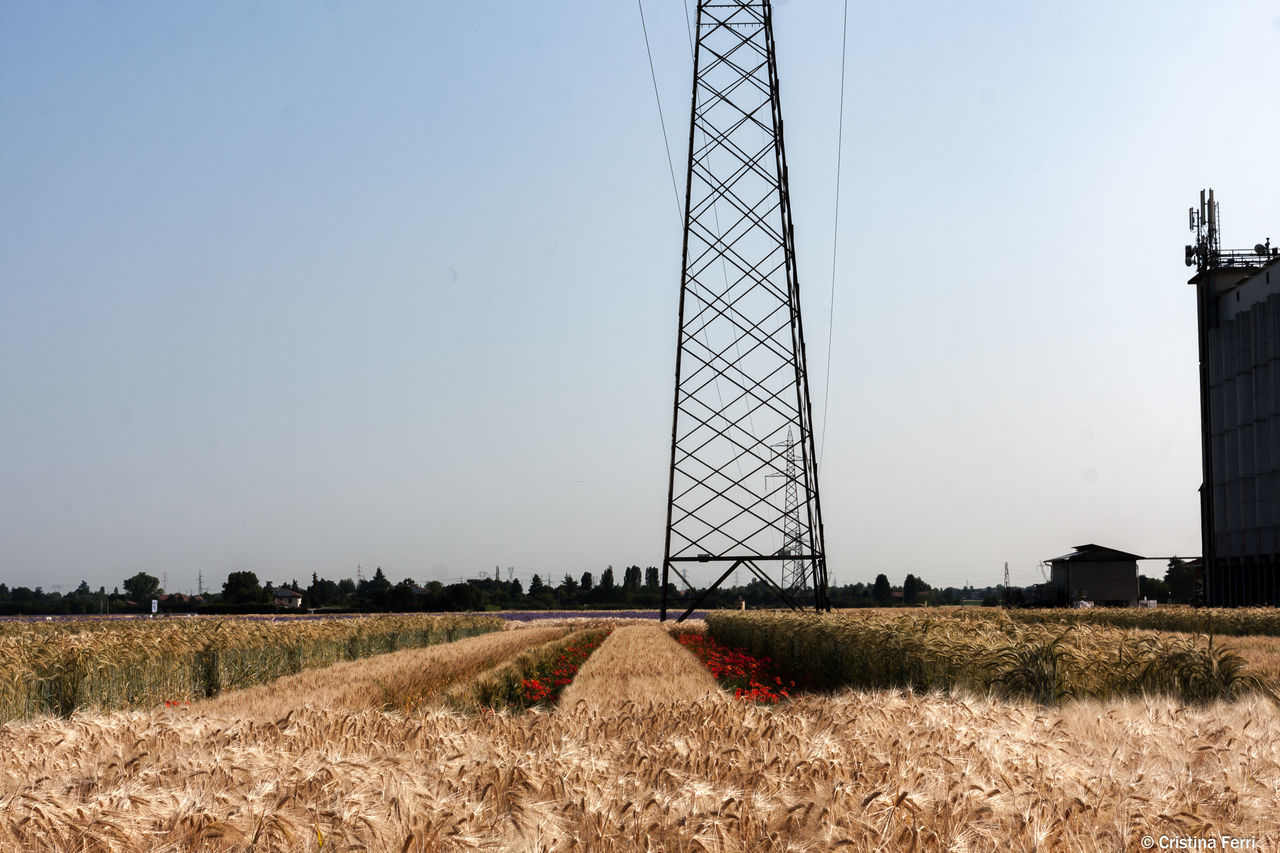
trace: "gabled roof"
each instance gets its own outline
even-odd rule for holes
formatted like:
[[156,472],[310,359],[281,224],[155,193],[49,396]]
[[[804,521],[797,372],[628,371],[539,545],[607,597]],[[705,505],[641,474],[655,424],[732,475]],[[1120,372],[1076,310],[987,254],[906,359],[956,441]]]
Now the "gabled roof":
[[1047,562],[1070,561],[1084,562],[1091,561],[1110,561],[1139,560],[1146,559],[1138,555],[1094,544],[1076,545],[1074,551],[1058,557],[1052,558]]
[[303,596],[299,593],[287,587],[278,587],[272,590],[274,597],[291,597],[302,598]]

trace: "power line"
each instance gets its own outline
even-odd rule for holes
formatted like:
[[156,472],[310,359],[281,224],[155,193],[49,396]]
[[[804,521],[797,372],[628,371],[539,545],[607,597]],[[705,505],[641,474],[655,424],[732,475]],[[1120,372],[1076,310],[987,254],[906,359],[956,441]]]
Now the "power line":
[[657,107],[666,151],[673,190],[677,206],[677,217],[681,217],[682,207],[666,128],[659,93],[655,69],[644,16],[642,0],[637,1],[651,74]]
[[[660,122],[677,208],[677,216],[680,227],[684,228],[685,212],[681,201],[670,148],[669,137],[665,124],[653,60],[643,11],[642,0],[637,0],[651,73]],[[695,53],[693,30],[689,18],[687,0],[684,5],[687,29],[692,57]],[[703,342],[710,354],[715,352],[705,326],[702,328]],[[723,409],[723,396],[718,375],[713,380],[719,403]],[[715,217],[717,238],[721,236],[717,205],[713,203],[712,207]],[[721,267],[727,291],[728,287],[728,276],[723,258],[721,258]],[[740,351],[738,339],[734,338],[735,351],[740,359]],[[741,460],[738,460],[738,471],[742,475]],[[749,424],[754,431],[754,423]]]
[[695,46],[693,36],[692,25],[690,21],[688,1],[685,0],[684,7],[687,33],[689,38],[690,56],[693,57],[695,53]]
[[818,448],[816,461],[820,461],[825,443],[829,405],[829,397],[834,321],[834,301],[836,285],[836,266],[838,246],[838,223],[842,166],[842,157],[843,117],[845,98],[845,88],[848,22],[848,0],[844,0],[841,75],[835,192],[831,282],[828,325],[828,345],[826,357],[823,404],[822,433]]

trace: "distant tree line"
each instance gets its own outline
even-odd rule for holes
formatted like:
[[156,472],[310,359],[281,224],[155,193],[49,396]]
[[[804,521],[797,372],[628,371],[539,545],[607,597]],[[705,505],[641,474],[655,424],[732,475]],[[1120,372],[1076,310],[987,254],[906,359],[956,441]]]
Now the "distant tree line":
[[[420,585],[409,577],[394,584],[379,567],[370,578],[329,580],[314,573],[305,587],[294,580],[280,587],[261,582],[253,571],[230,571],[220,590],[196,596],[166,594],[156,577],[139,571],[109,593],[103,586],[94,592],[85,581],[69,593],[0,584],[0,614],[97,614],[150,612],[151,600],[157,600],[160,612],[233,613],[272,612],[278,590],[288,589],[302,596],[302,608],[313,611],[354,612],[462,611],[540,609],[654,609],[661,604],[660,570],[635,566],[625,568],[618,579],[611,565],[599,573],[584,572],[576,578],[567,572],[556,584],[535,573],[526,590],[519,579],[482,578],[446,584],[433,580]],[[885,574],[878,574],[873,582],[830,587],[829,596],[833,608],[958,605],[970,602],[994,607],[1004,602],[1004,586],[934,588],[914,574],[907,574],[900,585],[893,586]],[[1140,594],[1163,603],[1191,603],[1194,592],[1194,571],[1183,560],[1172,559],[1163,580],[1140,576]],[[744,586],[723,587],[708,593],[699,608],[774,607],[779,603],[771,587],[757,578]],[[699,590],[680,590],[673,584],[668,587],[669,608],[678,609],[697,598]]]
[[1174,557],[1169,560],[1163,579],[1139,575],[1139,592],[1142,597],[1161,603],[1182,603],[1186,604],[1201,603],[1196,601],[1195,568],[1185,560]]
[[278,587],[262,582],[253,571],[231,571],[219,591],[211,591],[198,596],[168,594],[161,588],[159,579],[145,572],[136,573],[110,592],[103,588],[94,591],[83,581],[72,594],[0,584],[0,614],[101,614],[150,612],[152,599],[157,601],[159,612],[234,613],[270,612],[278,609],[276,593],[286,589],[301,595],[302,608],[314,611],[395,612],[422,611],[436,612],[517,609],[654,608],[660,603],[659,569],[631,566],[623,570],[620,582],[610,565],[597,576],[587,571],[576,578],[568,573],[554,586],[535,573],[526,590],[519,579],[482,578],[447,584],[434,580],[421,584],[409,577],[393,584],[380,567],[369,578],[332,580],[312,574],[310,583],[304,586],[295,579]]

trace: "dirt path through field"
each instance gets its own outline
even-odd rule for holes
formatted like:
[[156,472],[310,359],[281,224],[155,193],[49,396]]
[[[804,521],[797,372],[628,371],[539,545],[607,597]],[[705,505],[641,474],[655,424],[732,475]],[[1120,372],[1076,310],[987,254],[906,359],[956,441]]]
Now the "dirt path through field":
[[193,704],[189,712],[212,717],[273,721],[303,707],[354,711],[369,709],[409,710],[431,702],[442,689],[458,679],[478,673],[524,650],[567,634],[567,627],[530,627],[475,636],[449,643],[389,653],[304,672]]
[[572,709],[582,703],[597,709],[622,705],[628,702],[644,705],[654,702],[691,702],[710,696],[721,696],[716,680],[694,656],[678,644],[666,629],[658,625],[648,624],[624,627],[614,631],[583,665],[572,682],[565,690],[560,701],[560,707]]

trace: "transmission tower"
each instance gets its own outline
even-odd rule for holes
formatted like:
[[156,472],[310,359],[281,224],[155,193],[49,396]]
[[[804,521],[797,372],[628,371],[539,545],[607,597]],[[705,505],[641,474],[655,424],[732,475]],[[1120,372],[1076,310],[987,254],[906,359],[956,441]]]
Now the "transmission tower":
[[[665,621],[672,574],[692,590],[691,575],[701,562],[711,566],[716,578],[680,617],[681,621],[736,570],[746,568],[767,584],[784,604],[799,609],[796,591],[812,586],[815,609],[828,610],[826,563],[781,117],[770,1],[699,0],[697,14],[671,457],[661,613]],[[776,561],[783,564],[782,584],[766,569]]]
[[798,456],[791,429],[789,427],[786,443],[778,447],[783,453],[786,461],[784,513],[784,548],[782,555],[788,558],[783,561],[782,584],[783,588],[790,592],[795,593],[805,588],[808,578],[807,566],[798,556],[803,553],[803,543],[799,513],[798,483],[799,475]]

